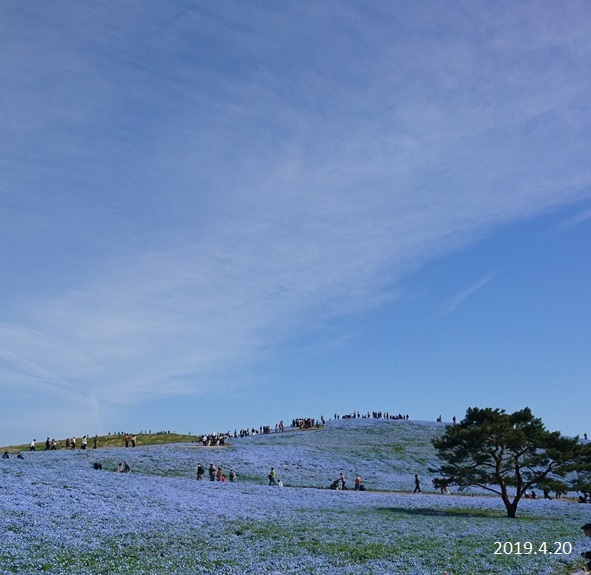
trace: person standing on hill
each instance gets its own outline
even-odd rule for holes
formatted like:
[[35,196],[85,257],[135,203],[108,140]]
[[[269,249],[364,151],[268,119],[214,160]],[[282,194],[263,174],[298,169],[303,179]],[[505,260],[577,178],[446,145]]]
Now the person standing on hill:
[[274,467],[271,467],[271,469],[268,475],[269,481],[269,485],[277,485],[276,480],[275,482],[276,473]]
[[339,479],[341,483],[341,488],[342,490],[346,490],[346,478],[342,472],[341,471],[339,478]]
[[199,462],[197,469],[197,480],[203,480],[204,470],[203,466]]
[[415,478],[414,480],[415,484],[415,488],[413,492],[414,493],[421,493],[420,483],[420,479],[418,475],[416,474],[415,473]]

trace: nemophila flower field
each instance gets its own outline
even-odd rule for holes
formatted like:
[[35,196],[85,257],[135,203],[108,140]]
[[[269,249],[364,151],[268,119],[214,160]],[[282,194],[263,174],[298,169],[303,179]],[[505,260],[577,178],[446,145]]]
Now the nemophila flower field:
[[[591,508],[571,501],[524,500],[516,520],[507,519],[499,498],[479,494],[443,496],[433,491],[426,467],[436,463],[429,439],[443,429],[435,424],[364,419],[331,421],[321,430],[297,431],[235,439],[230,446],[211,448],[184,445],[25,453],[25,460],[0,460],[0,573],[105,574],[261,574],[492,574],[563,574],[572,572],[579,563],[578,554],[585,546],[579,527],[591,519]],[[548,551],[555,551],[555,541],[573,544],[571,554],[495,554],[496,542],[531,542],[537,552],[545,541]],[[239,474],[236,484],[195,480],[197,463],[221,465],[226,473],[232,468]],[[368,491],[333,491],[326,488],[343,471],[351,484],[359,472]],[[269,486],[266,475],[273,465],[286,487]],[[424,494],[412,494],[414,473],[420,473]],[[133,472],[124,475],[115,471],[122,460],[128,461]],[[92,469],[94,461],[101,461],[103,470]]]

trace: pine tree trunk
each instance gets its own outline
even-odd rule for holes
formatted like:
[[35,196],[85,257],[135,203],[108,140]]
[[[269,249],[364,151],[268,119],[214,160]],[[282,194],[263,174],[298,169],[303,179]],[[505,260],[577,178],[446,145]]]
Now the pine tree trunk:
[[506,493],[503,493],[502,498],[506,508],[507,512],[507,518],[516,518],[516,512],[519,499],[516,496],[512,502],[509,497]]
[[504,498],[503,501],[504,501],[507,512],[507,517],[510,518],[516,518],[516,514],[518,502],[518,499],[516,498],[512,501],[508,498]]

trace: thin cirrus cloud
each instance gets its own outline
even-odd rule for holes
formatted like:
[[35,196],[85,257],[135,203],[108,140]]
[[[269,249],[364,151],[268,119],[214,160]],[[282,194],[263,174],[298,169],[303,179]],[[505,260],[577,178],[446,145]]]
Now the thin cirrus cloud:
[[439,311],[438,315],[443,316],[451,314],[476,292],[488,284],[494,276],[494,274],[490,274],[463,290],[459,292],[445,303]]
[[575,227],[591,219],[591,210],[583,210],[571,217],[559,223],[551,229],[551,233],[555,234],[560,233]]

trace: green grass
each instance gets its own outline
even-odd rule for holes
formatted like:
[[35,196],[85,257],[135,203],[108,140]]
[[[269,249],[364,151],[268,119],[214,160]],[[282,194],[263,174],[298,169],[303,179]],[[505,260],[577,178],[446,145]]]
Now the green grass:
[[[176,443],[197,442],[197,436],[185,434],[167,433],[153,433],[151,434],[136,434],[137,446],[145,446]],[[117,447],[125,446],[124,435],[104,435],[98,437],[98,448]],[[1,452],[6,450],[13,452],[19,451],[24,452],[29,450],[30,444],[17,445],[0,447]],[[57,450],[66,449],[66,439],[57,439]],[[36,445],[37,452],[45,450],[45,442],[37,440]],[[92,449],[94,436],[89,436],[88,441],[88,449]],[[76,438],[76,449],[79,449],[81,444],[81,436]]]

